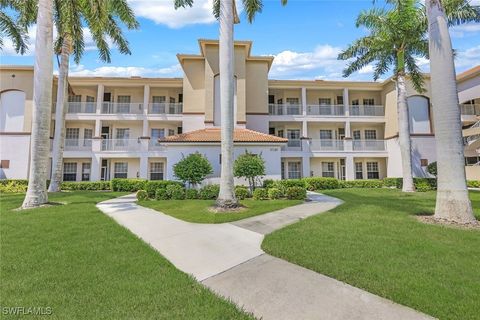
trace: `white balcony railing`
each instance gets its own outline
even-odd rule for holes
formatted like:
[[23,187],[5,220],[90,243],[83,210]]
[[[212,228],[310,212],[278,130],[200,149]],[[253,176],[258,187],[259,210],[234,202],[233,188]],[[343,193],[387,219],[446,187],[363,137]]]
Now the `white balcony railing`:
[[282,151],[301,151],[302,147],[302,141],[299,139],[288,139],[287,145],[283,147],[282,146]]
[[149,151],[166,151],[166,146],[162,144],[162,143],[157,140],[159,139],[150,139],[149,146]]
[[183,108],[183,103],[149,103],[148,109],[148,113],[151,114],[182,114]]
[[141,103],[130,103],[110,102],[103,102],[101,112],[104,114],[142,114],[143,112],[143,104]]
[[461,104],[460,106],[461,114],[464,115],[480,115],[480,104]]
[[344,105],[308,105],[307,108],[307,115],[318,116],[344,116],[345,114],[345,110]]
[[319,139],[312,139],[310,142],[310,150],[313,151],[344,151],[344,141],[342,140]]
[[300,104],[269,104],[269,114],[272,115],[302,115],[302,105]]
[[140,151],[141,149],[141,144],[139,139],[104,139],[102,140],[101,149],[103,151],[125,151],[129,152],[134,151]]
[[95,113],[96,111],[96,102],[67,102],[67,106],[66,104],[68,114],[81,113]]
[[64,147],[65,151],[91,151],[92,149],[92,139],[65,139],[65,142]]
[[386,149],[386,144],[385,140],[353,140],[353,151],[385,151]]
[[350,116],[371,116],[378,117],[383,116],[385,115],[384,106],[376,105],[352,105],[354,106],[350,106]]

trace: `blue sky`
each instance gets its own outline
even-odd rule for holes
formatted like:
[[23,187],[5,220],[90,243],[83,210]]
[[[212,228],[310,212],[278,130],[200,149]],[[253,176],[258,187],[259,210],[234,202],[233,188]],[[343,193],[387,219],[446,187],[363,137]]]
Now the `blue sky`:
[[[249,24],[242,13],[242,23],[235,26],[235,39],[240,40],[253,40],[253,55],[272,55],[276,56],[269,78],[280,79],[341,79],[341,72],[346,63],[336,60],[339,51],[346,47],[350,42],[363,35],[365,30],[355,28],[355,19],[360,11],[372,7],[372,0],[289,0],[287,7],[282,7],[279,0],[264,0],[264,11],[256,17],[254,24]],[[86,29],[87,50],[79,66],[71,63],[71,75],[126,76],[167,77],[183,76],[176,57],[176,53],[199,53],[197,39],[202,38],[218,38],[218,26],[211,13],[211,0],[196,0],[194,8],[173,10],[173,0],[129,0],[136,13],[141,26],[139,30],[126,32],[133,54],[129,56],[121,55],[113,48],[111,65],[98,62],[98,56]],[[451,28],[453,45],[457,52],[456,68],[459,73],[480,63],[480,24],[472,24]],[[15,55],[8,41],[1,56],[1,64],[33,64],[34,47],[27,56]],[[367,68],[351,76],[351,80],[370,80],[372,76],[371,68]],[[428,61],[420,60],[423,70],[428,71]],[[31,28],[30,33],[32,44],[35,36],[35,28]],[[477,4],[480,0],[472,0]]]

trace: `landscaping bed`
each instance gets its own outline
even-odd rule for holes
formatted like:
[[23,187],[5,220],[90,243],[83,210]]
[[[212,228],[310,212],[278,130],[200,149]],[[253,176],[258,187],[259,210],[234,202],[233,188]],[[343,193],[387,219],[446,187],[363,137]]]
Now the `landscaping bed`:
[[[48,195],[51,201],[65,203],[66,205],[19,211],[12,210],[21,206],[24,194],[10,195],[1,194],[0,224],[1,228],[0,289],[0,304],[2,308],[11,307],[37,307],[50,308],[52,314],[45,317],[52,319],[181,319],[253,319],[231,303],[222,299],[187,275],[181,272],[149,246],[94,207],[97,202],[123,195],[119,193],[75,191]],[[2,314],[2,319],[19,317]]]
[[[397,190],[387,189],[356,189],[324,190],[323,193],[342,199],[345,203],[332,211],[306,219],[266,236],[261,248],[268,253],[315,271],[329,276],[441,319],[456,319],[460,320],[477,319],[480,312],[480,279],[479,275],[480,247],[480,231],[460,229],[453,227],[426,224],[418,221],[414,215],[433,214],[435,205],[435,192],[428,192],[405,194]],[[470,192],[476,217],[480,220],[480,192]]]

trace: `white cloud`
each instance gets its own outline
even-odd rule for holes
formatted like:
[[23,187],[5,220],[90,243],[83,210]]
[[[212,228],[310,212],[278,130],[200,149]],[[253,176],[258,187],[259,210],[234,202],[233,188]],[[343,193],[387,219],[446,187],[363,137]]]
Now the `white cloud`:
[[70,70],[69,75],[74,76],[99,76],[122,77],[140,76],[147,77],[178,77],[182,75],[181,70],[181,66],[178,64],[176,64],[171,66],[163,68],[153,68],[130,66],[104,66],[93,69],[88,69],[81,65],[76,66]]
[[374,66],[370,64],[371,65],[368,65],[358,71],[359,74],[370,74],[374,72]]
[[153,21],[158,24],[163,24],[171,28],[180,28],[187,25],[202,24],[210,24],[215,22],[216,20],[212,12],[213,4],[213,0],[195,0],[192,7],[174,9],[174,1],[170,0],[128,0],[129,3],[138,17],[142,17]]
[[480,23],[468,23],[470,24],[465,24],[452,27],[450,29],[451,36],[456,38],[460,38],[468,36],[477,35],[475,34],[480,33]]
[[480,65],[480,45],[467,49],[463,51],[458,51],[455,60],[455,64],[457,69],[465,69],[473,67],[477,65]]

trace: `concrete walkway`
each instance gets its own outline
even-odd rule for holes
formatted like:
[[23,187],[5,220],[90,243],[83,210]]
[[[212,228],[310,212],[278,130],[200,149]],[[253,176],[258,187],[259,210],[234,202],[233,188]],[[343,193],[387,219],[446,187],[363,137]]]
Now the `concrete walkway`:
[[370,319],[433,319],[413,310],[344,283],[266,254],[261,249],[263,235],[312,215],[324,212],[333,208],[342,203],[338,199],[309,192],[309,202],[270,213],[230,223],[218,224],[197,224],[182,221],[154,210],[136,205],[135,195],[130,195],[102,202],[97,205],[98,208],[149,244],[181,270],[193,276],[209,288],[262,319]]

